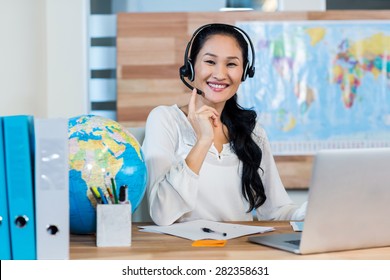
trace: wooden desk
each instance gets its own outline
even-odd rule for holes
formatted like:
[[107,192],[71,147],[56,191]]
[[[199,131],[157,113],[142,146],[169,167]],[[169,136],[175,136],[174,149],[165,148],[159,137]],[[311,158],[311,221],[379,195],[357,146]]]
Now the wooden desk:
[[[357,250],[307,255],[303,256],[251,243],[247,240],[249,236],[244,236],[239,238],[228,240],[227,244],[223,247],[191,247],[193,241],[163,234],[140,232],[137,226],[146,224],[138,223],[134,223],[132,231],[132,243],[131,247],[108,248],[96,247],[96,239],[94,235],[71,235],[70,240],[70,259],[86,259],[149,260],[203,260],[201,259],[216,260],[230,259],[237,260],[253,260],[257,259],[274,260],[292,259],[303,260],[340,260],[344,259],[349,260],[390,260],[390,247]],[[260,226],[271,226],[275,228],[275,231],[266,234],[293,232],[287,220],[282,222],[244,222],[239,224],[257,225]]]

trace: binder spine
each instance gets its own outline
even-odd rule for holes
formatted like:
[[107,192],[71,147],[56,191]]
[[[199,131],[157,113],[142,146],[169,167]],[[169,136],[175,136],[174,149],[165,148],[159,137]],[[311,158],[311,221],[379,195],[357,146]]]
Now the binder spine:
[[37,260],[50,259],[69,259],[69,174],[68,151],[68,123],[66,119],[35,119],[35,138],[36,142],[35,161],[35,182],[36,216]]
[[33,151],[31,146],[33,137],[32,133],[33,123],[33,116],[10,116],[4,118],[4,133],[7,187],[8,193],[10,231],[11,235],[11,246],[13,259],[24,259],[22,260],[36,259],[34,203],[33,188]]
[[9,228],[8,206],[7,195],[6,179],[5,168],[5,162],[3,128],[3,120],[0,116],[0,260],[8,260],[12,258],[11,251],[10,237]]

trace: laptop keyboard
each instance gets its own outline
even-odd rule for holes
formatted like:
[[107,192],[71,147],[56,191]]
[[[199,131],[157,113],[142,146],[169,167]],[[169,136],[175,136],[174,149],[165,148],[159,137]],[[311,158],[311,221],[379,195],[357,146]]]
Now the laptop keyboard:
[[300,245],[300,241],[302,240],[289,240],[284,242],[288,243],[298,246]]

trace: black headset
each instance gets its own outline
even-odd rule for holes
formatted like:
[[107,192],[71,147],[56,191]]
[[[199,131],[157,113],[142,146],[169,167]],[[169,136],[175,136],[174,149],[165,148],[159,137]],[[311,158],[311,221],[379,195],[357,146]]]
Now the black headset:
[[[186,77],[192,82],[195,78],[195,74],[193,66],[189,56],[190,49],[194,40],[199,34],[203,30],[210,27],[226,27],[235,29],[243,35],[247,42],[251,52],[251,64],[248,57],[241,80],[244,81],[248,77],[252,78],[255,73],[255,66],[254,68],[255,60],[255,53],[253,45],[251,40],[248,34],[243,30],[235,26],[227,24],[217,23],[213,23],[211,24],[207,24],[200,27],[194,32],[192,37],[188,43],[185,51],[184,58],[184,65],[179,69],[180,77],[184,84],[192,90],[193,90],[193,86],[192,86],[183,78]],[[198,94],[202,93],[198,88],[197,90]]]

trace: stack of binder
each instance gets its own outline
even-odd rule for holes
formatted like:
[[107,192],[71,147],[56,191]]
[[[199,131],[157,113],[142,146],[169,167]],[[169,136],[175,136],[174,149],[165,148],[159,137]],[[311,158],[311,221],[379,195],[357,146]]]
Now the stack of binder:
[[41,259],[69,259],[69,195],[68,172],[68,140],[67,133],[68,123],[66,119],[36,119],[32,116],[26,115],[0,117],[0,259],[28,260]]

